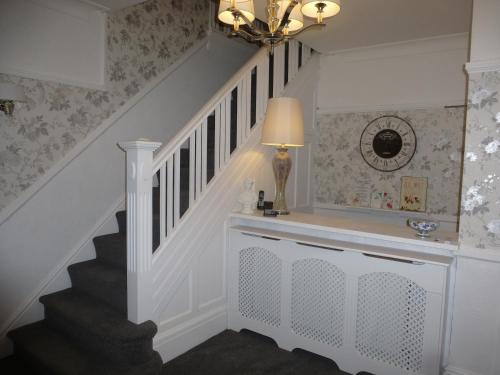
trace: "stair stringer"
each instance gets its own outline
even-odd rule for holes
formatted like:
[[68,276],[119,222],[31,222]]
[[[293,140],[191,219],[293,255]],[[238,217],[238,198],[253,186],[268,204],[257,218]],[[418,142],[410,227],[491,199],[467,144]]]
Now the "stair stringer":
[[[243,181],[248,177],[255,178],[257,190],[265,190],[266,200],[271,200],[274,195],[274,179],[271,164],[274,148],[260,145],[261,123],[260,119],[245,143],[234,153],[226,166],[208,186],[203,198],[193,209],[189,209],[182,221],[182,225],[166,245],[157,251],[153,260],[153,319],[158,326],[158,332],[154,339],[154,347],[161,355],[164,361],[170,360],[227,328],[225,261],[225,224],[228,214],[238,207],[237,199],[242,189]],[[304,112],[313,114],[317,101],[303,99],[314,97],[315,85],[303,90],[305,80],[316,78],[318,60],[316,55],[294,78],[286,87],[283,94],[301,98],[307,107]],[[163,314],[170,305],[176,303],[175,296],[189,277],[189,302],[185,306],[176,308],[177,314],[167,316]],[[211,267],[210,273],[220,276],[220,284],[207,285],[207,281],[199,274]],[[289,181],[287,192],[288,197],[295,196],[298,184],[310,184],[295,178]],[[221,264],[211,263],[202,257],[210,251],[222,256]],[[201,291],[202,287],[206,290],[218,289],[208,301]],[[292,157],[297,160],[298,155],[294,152]]]

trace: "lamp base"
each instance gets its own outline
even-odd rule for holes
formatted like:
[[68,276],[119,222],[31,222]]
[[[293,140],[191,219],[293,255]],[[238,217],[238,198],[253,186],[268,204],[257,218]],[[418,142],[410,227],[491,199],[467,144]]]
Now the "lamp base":
[[292,163],[291,159],[287,151],[287,148],[278,148],[274,156],[272,163],[275,180],[276,188],[276,194],[273,206],[273,210],[279,215],[287,215],[290,213],[287,208],[285,193],[286,185]]

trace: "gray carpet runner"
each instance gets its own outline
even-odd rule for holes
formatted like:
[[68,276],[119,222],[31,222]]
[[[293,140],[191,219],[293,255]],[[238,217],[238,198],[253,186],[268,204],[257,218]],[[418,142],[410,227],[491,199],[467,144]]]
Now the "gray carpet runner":
[[137,325],[127,321],[126,260],[126,212],[122,211],[117,213],[119,233],[101,236],[94,238],[97,259],[74,264],[68,267],[72,288],[40,297],[40,302],[44,305],[45,316],[44,320],[18,328],[7,334],[14,344],[14,356],[3,361],[0,370],[1,374],[19,374],[23,373],[44,374],[78,375],[91,374],[155,375],[161,373],[162,361],[160,355],[153,350],[152,340],[157,331],[156,325],[150,321]]

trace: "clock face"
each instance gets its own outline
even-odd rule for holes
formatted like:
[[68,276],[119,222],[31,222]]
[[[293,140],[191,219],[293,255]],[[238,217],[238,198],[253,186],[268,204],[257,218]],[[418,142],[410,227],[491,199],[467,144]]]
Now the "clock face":
[[392,171],[400,169],[407,164],[412,158],[416,149],[416,136],[410,124],[403,119],[396,116],[383,116],[373,120],[367,125],[362,134],[360,140],[360,147],[361,153],[365,161],[372,167],[381,171]]

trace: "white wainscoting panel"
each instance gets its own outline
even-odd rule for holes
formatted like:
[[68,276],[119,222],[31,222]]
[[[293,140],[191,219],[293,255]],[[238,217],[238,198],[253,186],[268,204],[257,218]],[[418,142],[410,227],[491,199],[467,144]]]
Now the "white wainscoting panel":
[[0,21],[2,28],[0,35],[0,43],[2,50],[0,57],[0,72],[37,79],[53,81],[95,89],[105,89],[106,14],[100,11],[101,7],[76,0],[2,0],[1,4]]

